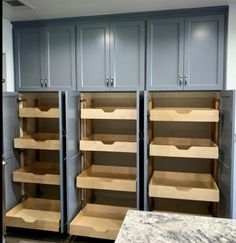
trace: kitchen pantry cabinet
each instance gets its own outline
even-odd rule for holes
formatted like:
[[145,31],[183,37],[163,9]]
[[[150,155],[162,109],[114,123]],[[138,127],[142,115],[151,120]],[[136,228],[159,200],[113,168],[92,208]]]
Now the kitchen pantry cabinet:
[[126,21],[122,22],[114,22],[77,24],[77,54],[76,52],[77,61],[78,89],[86,91],[127,91],[140,90],[144,89],[145,77],[144,71],[145,65],[144,63],[145,59],[144,55],[145,51],[145,29],[144,21]]
[[180,18],[166,18],[149,20],[147,26],[147,90],[219,90],[223,89],[224,51],[224,15],[210,15],[208,16],[203,16]]
[[[77,144],[79,143],[79,149],[67,151],[67,183],[71,188],[67,191],[68,217],[68,231],[71,235],[75,235],[115,240],[126,213],[129,208],[136,208],[140,209],[140,202],[139,159],[139,92],[125,93],[86,93],[66,92],[67,109],[66,120],[70,123],[67,127],[67,138],[69,135],[67,146],[78,148]],[[79,120],[70,118],[76,116]],[[69,168],[73,167],[74,171]],[[79,197],[75,196],[79,193]]]
[[[15,116],[10,118],[5,115],[3,126],[5,128],[4,135],[8,141],[4,142],[12,152],[5,152],[4,155],[6,162],[6,176],[7,180],[5,185],[6,197],[6,206],[5,223],[6,227],[13,227],[34,229],[58,232],[65,232],[66,209],[64,197],[66,188],[64,181],[65,148],[63,144],[64,138],[63,108],[64,98],[64,93],[30,93],[12,94],[6,93],[3,97],[5,114],[10,114],[9,111],[13,111]],[[6,158],[6,154],[12,154],[11,159]]]
[[14,35],[15,68],[15,78],[17,91],[46,91],[69,90],[76,90],[75,67],[75,25],[71,24],[72,25],[59,25],[61,26],[54,25],[43,27],[32,27],[16,28]]
[[166,211],[205,215],[210,215],[230,218],[234,217],[233,212],[235,184],[233,177],[234,160],[232,155],[235,147],[234,134],[234,118],[235,94],[231,91],[223,92],[210,92],[204,93],[198,92],[192,93],[174,92],[145,92],[144,121],[144,210]]

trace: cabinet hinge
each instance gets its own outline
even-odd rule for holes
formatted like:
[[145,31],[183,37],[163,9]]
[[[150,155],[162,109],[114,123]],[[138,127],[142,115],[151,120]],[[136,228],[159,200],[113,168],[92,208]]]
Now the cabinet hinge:
[[17,98],[17,103],[23,102],[28,100],[27,99]]

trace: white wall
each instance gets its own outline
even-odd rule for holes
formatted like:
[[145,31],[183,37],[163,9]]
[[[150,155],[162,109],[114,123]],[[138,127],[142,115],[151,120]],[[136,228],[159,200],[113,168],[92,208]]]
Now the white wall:
[[6,87],[6,91],[14,91],[14,72],[13,53],[13,49],[12,30],[12,25],[8,20],[4,19],[2,19],[3,23],[2,22],[3,32],[2,36],[3,40],[2,45],[2,52],[6,54],[6,81],[7,79]]
[[229,12],[228,27],[228,31],[227,50],[227,58],[226,77],[226,89],[232,90],[230,89],[232,89],[236,90],[236,3],[234,3],[229,5]]

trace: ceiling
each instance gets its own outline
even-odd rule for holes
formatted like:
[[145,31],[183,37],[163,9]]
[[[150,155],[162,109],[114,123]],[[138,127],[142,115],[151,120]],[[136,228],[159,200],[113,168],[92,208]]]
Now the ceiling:
[[222,5],[227,5],[231,3],[236,2],[236,0],[19,0],[22,2],[31,6],[31,7],[22,6],[20,7],[13,7],[3,2],[3,17],[11,21],[29,20],[46,19],[81,16],[98,15],[118,13],[138,12],[145,11],[163,10],[172,9],[199,7],[213,6]]

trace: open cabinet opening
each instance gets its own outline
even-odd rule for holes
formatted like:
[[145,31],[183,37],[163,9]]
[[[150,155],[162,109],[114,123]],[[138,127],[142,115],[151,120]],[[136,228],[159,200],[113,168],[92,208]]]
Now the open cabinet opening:
[[153,92],[147,97],[148,103],[148,136],[149,140],[148,159],[148,209],[156,211],[166,211],[218,216],[219,189],[217,185],[219,148],[218,150],[219,138],[219,123],[220,119],[219,112],[219,96],[218,92],[196,92],[192,93],[172,92]]
[[138,151],[137,138],[138,97],[136,93],[82,93],[80,99],[80,147],[81,155],[80,160],[81,170],[76,179],[76,186],[81,193],[81,209],[78,215],[74,218],[70,224],[70,234],[75,235],[79,235],[107,239],[115,239],[121,226],[126,213],[129,208],[137,208],[137,155]]
[[19,126],[20,133],[19,137],[14,138],[14,147],[20,154],[20,168],[13,172],[12,179],[14,183],[21,183],[21,202],[6,213],[6,226],[34,229],[59,232],[61,228],[61,185],[62,187],[60,161],[62,156],[61,152],[60,125],[60,105],[58,93],[21,93],[18,98],[20,127]]

